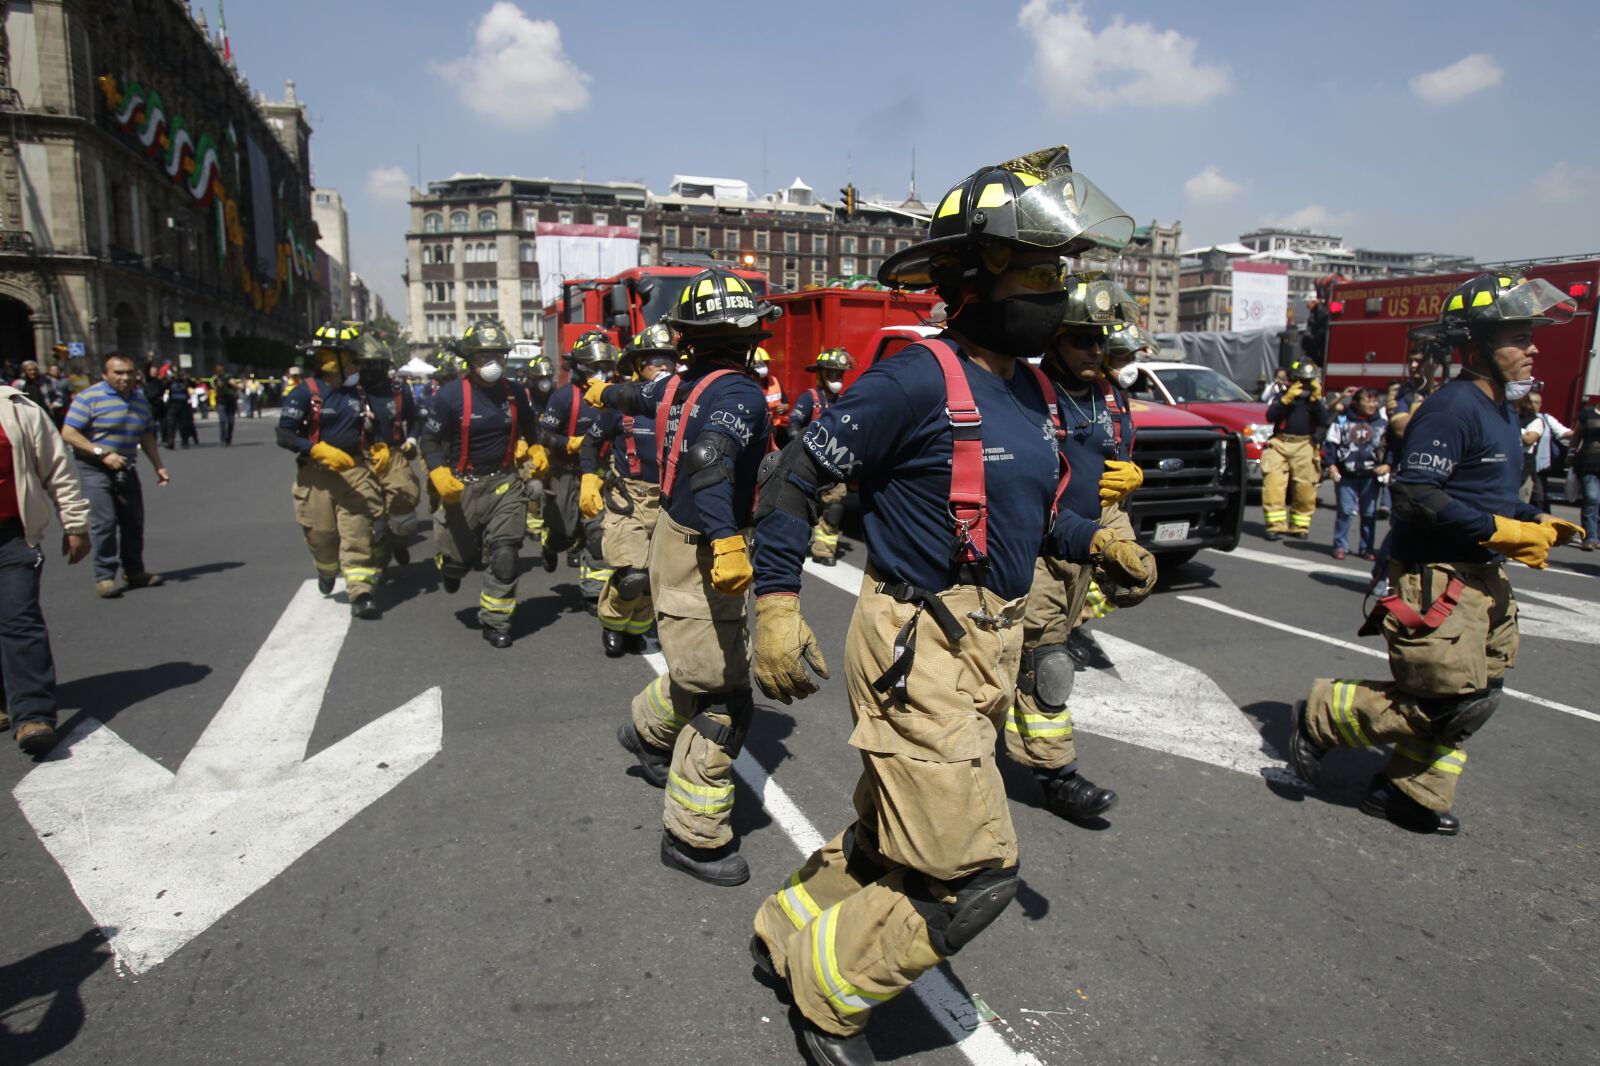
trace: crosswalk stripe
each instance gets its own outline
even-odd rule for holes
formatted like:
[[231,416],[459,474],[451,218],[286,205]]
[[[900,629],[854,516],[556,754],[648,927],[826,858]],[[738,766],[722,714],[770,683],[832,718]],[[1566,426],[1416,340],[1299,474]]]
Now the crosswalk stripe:
[[[1178,600],[1249,621],[1270,628],[1289,633],[1358,653],[1387,660],[1387,652],[1272,620],[1201,597],[1185,594],[1177,594]],[[1517,690],[1508,686],[1503,690],[1505,695],[1574,716],[1600,722],[1600,714]]]

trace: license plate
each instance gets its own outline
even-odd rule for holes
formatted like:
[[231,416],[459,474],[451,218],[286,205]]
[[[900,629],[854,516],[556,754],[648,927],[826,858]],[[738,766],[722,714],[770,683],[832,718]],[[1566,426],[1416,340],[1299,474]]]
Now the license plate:
[[1154,543],[1169,543],[1185,541],[1188,537],[1190,526],[1188,521],[1158,523],[1155,528]]

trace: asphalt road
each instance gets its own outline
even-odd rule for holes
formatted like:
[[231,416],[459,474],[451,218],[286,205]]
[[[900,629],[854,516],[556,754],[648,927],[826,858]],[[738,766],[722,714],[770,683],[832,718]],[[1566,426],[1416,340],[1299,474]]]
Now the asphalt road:
[[[1417,836],[1361,815],[1354,806],[1380,755],[1334,753],[1324,794],[1307,793],[1281,769],[1289,706],[1316,676],[1384,676],[1378,641],[1358,639],[1361,566],[1327,557],[1332,512],[1322,510],[1310,546],[1246,539],[1244,554],[1207,553],[1170,575],[1149,603],[1096,623],[1115,670],[1081,672],[1075,705],[1083,770],[1122,798],[1099,829],[1074,828],[1043,811],[1029,775],[1007,767],[1027,884],[1016,905],[977,942],[874,1017],[870,1039],[881,1060],[936,1063],[1349,1062],[1571,1063],[1600,1061],[1596,721],[1597,659],[1600,557],[1563,549],[1550,572],[1513,574],[1530,619],[1511,687],[1543,702],[1511,697],[1477,738],[1456,806],[1465,828],[1456,839]],[[660,866],[656,855],[662,794],[644,784],[612,736],[631,696],[654,675],[646,658],[602,659],[597,623],[579,610],[575,570],[523,575],[513,650],[493,651],[472,630],[476,578],[446,596],[419,542],[415,561],[380,592],[385,618],[349,627],[306,750],[313,757],[438,685],[443,709],[441,750],[154,966],[119,961],[12,793],[39,767],[14,750],[0,755],[0,1062],[119,1063],[735,1063],[800,1061],[783,1006],[753,978],[745,946],[757,903],[799,863],[806,843],[846,825],[856,768],[842,684],[790,708],[762,706],[744,761],[735,822],[756,875],[742,888],[714,889]],[[202,447],[170,455],[171,488],[147,487],[150,567],[169,575],[166,587],[97,601],[87,568],[48,563],[46,594],[66,728],[94,719],[168,771],[177,770],[232,694],[272,713],[275,691],[233,691],[312,571],[289,509],[290,464],[263,421],[241,423],[238,444],[224,451],[205,422]],[[831,661],[840,663],[853,594],[811,575],[802,601]],[[81,850],[98,876],[157,856],[87,837]],[[254,818],[324,801],[277,795]],[[136,818],[149,796],[130,794],[115,813]]]

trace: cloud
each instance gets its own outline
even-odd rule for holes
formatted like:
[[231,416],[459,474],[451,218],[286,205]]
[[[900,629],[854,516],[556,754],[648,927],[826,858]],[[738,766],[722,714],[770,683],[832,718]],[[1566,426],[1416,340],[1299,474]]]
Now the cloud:
[[1224,176],[1216,165],[1209,165],[1184,183],[1185,194],[1189,199],[1199,202],[1223,202],[1232,198],[1243,190],[1243,185]]
[[368,175],[366,189],[369,196],[378,201],[403,203],[409,201],[410,191],[410,183],[406,172],[403,167],[395,165],[375,168]]
[[1048,102],[1061,111],[1083,106],[1108,107],[1113,105],[1199,107],[1228,91],[1233,84],[1228,66],[1197,63],[1197,42],[1172,30],[1162,31],[1147,23],[1128,23],[1119,15],[1098,32],[1092,29],[1080,5],[1074,1],[1061,8],[1057,0],[1027,0],[1018,13],[1018,25],[1033,38],[1035,52],[1032,73]]
[[1417,97],[1432,105],[1442,106],[1454,103],[1483,90],[1499,85],[1503,79],[1503,71],[1488,53],[1473,53],[1451,65],[1417,75],[1410,80],[1410,88]]
[[1552,203],[1568,203],[1589,195],[1600,181],[1600,171],[1591,166],[1560,161],[1533,180],[1533,190],[1541,200]]
[[473,50],[467,56],[429,64],[436,75],[455,87],[463,104],[499,125],[519,129],[530,129],[546,125],[565,112],[582,110],[588,105],[590,76],[578,68],[567,56],[562,47],[559,28],[553,21],[529,19],[515,3],[503,0],[494,4],[478,23]]
[[1349,212],[1333,213],[1321,204],[1311,204],[1281,216],[1265,218],[1267,225],[1289,229],[1307,229],[1317,231],[1324,231],[1346,224],[1354,218],[1353,214]]

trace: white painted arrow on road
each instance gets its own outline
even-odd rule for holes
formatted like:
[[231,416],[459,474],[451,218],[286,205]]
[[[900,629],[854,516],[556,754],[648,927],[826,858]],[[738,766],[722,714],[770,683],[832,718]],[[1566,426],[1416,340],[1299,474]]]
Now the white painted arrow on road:
[[442,747],[441,690],[432,688],[307,760],[305,752],[351,620],[345,602],[320,595],[311,580],[299,590],[217,714],[175,775],[122,740],[108,727],[90,718],[68,735],[48,760],[28,774],[13,791],[19,805],[97,923],[105,928],[122,967],[137,974],[156,966],[286,869],[289,865],[432,758]]

